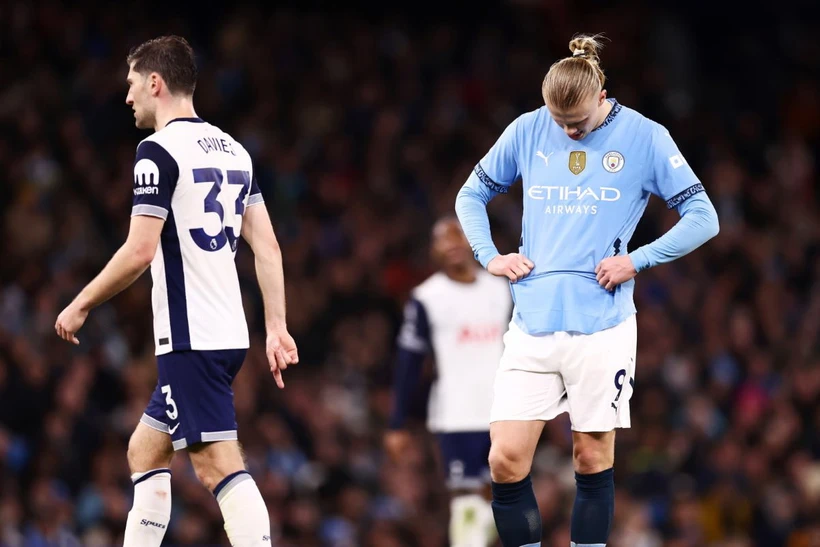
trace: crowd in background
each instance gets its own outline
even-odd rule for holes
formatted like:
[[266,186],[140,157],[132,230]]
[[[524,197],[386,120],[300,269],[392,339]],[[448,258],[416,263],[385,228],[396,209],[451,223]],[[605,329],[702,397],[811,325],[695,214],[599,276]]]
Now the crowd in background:
[[[455,195],[480,157],[515,116],[541,106],[540,80],[576,31],[605,31],[611,41],[601,55],[611,96],[665,125],[701,178],[720,215],[721,234],[683,260],[640,273],[635,291],[639,327],[636,390],[631,403],[633,428],[617,433],[615,547],[811,547],[820,545],[820,237],[818,162],[820,155],[820,13],[809,1],[732,11],[732,26],[720,14],[633,0],[621,3],[554,1],[493,4],[459,17],[397,14],[380,16],[232,7],[158,13],[153,9],[90,1],[73,3],[11,1],[0,4],[0,309],[0,545],[113,545],[121,539],[132,493],[125,447],[156,383],[149,276],[93,312],[73,347],[55,337],[54,318],[123,243],[129,224],[133,157],[140,138],[125,100],[126,53],[143,40],[169,31],[188,36],[198,53],[200,76],[194,103],[199,115],[235,136],[249,151],[282,247],[286,274],[289,328],[298,343],[302,363],[287,370],[283,392],[271,380],[264,353],[263,317],[250,250],[240,245],[237,261],[252,338],[248,358],[234,385],[239,433],[251,471],[270,508],[276,546],[439,547],[446,544],[447,498],[433,445],[421,428],[404,463],[386,462],[381,443],[389,408],[394,340],[402,304],[410,289],[433,271],[428,254],[429,229],[435,218],[452,212]],[[536,457],[533,480],[544,523],[545,545],[569,546],[568,519],[574,490],[569,423],[565,416],[549,423]],[[166,544],[227,545],[216,500],[198,482],[183,453],[173,463],[173,513]],[[501,252],[513,252],[520,232],[521,186],[489,206]],[[660,199],[653,199],[630,247],[653,240],[677,220]]]

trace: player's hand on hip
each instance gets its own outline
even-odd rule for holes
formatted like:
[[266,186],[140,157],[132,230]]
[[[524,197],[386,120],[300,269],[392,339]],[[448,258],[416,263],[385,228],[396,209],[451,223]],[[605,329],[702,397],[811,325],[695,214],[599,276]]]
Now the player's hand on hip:
[[284,388],[284,384],[282,373],[290,365],[298,363],[298,353],[295,342],[291,335],[287,332],[286,328],[280,328],[268,332],[266,342],[266,353],[269,363],[270,369],[279,388]]
[[403,429],[387,430],[384,436],[384,447],[388,457],[393,463],[398,463],[402,461],[412,442],[412,437],[409,431]]
[[502,277],[506,277],[512,282],[516,282],[525,277],[531,272],[534,267],[533,262],[523,255],[519,253],[511,253],[504,255],[499,255],[493,258],[489,263],[487,268],[488,272],[496,276]]
[[621,256],[609,257],[602,260],[595,269],[596,276],[599,284],[608,291],[612,291],[619,285],[635,277],[637,272],[631,259],[627,254]]
[[63,310],[59,315],[55,324],[55,330],[58,336],[78,346],[79,342],[75,335],[82,326],[88,317],[88,310],[85,310],[75,303],[72,303]]

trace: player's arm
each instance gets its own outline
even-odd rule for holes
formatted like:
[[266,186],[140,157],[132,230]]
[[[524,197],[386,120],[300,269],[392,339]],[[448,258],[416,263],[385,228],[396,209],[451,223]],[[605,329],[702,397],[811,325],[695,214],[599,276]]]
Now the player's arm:
[[666,200],[668,208],[676,208],[681,218],[668,232],[656,240],[635,250],[626,256],[605,258],[595,270],[600,284],[609,290],[631,278],[642,270],[677,259],[693,251],[718,234],[719,224],[717,213],[702,184],[683,157],[673,140],[666,130],[659,126],[652,136],[650,151],[651,175],[646,186],[649,191]]
[[486,205],[498,194],[507,193],[509,188],[520,176],[520,170],[518,166],[516,147],[520,118],[509,125],[495,144],[476,166],[457,195],[455,209],[463,230],[470,243],[476,258],[484,268],[495,275],[508,277],[513,282],[529,273],[534,265],[525,257],[517,253],[506,255],[500,255],[492,239]]
[[148,216],[133,216],[127,240],[113,256],[101,272],[85,287],[68,307],[58,317],[55,327],[57,332],[62,338],[75,344],[80,343],[75,335],[84,322],[90,310],[100,305],[128,287],[142,275],[150,265],[155,255],[164,223],[164,219]]
[[426,311],[422,303],[415,299],[410,299],[405,306],[403,322],[397,342],[398,347],[395,372],[393,379],[393,403],[388,425],[389,430],[385,435],[385,447],[390,457],[395,461],[400,460],[410,441],[410,435],[405,429],[407,417],[413,397],[417,394],[421,381],[423,364],[430,347],[430,332]]
[[263,300],[266,330],[266,352],[271,370],[278,386],[283,389],[282,371],[290,364],[298,363],[298,354],[295,342],[287,331],[284,277],[281,250],[273,229],[270,218],[254,179],[249,197],[249,204],[244,214],[241,235],[248,243],[254,253],[256,274]]
[[177,163],[161,145],[152,141],[144,141],[138,145],[134,168],[133,204],[131,222],[127,239],[98,276],[88,284],[74,300],[58,317],[55,328],[58,334],[66,340],[78,344],[75,334],[82,326],[90,310],[111,298],[132,284],[149,266],[156,252],[165,221],[171,208],[171,196],[179,176]]

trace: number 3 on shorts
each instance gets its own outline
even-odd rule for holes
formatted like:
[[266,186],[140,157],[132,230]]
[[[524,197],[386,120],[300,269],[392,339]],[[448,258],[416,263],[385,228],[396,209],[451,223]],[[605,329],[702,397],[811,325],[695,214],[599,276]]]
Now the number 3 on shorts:
[[165,400],[167,405],[172,408],[170,410],[166,410],[166,415],[172,420],[177,419],[178,415],[178,410],[175,402],[172,397],[171,386],[169,385],[165,385],[161,387],[161,392],[165,394],[166,398]]

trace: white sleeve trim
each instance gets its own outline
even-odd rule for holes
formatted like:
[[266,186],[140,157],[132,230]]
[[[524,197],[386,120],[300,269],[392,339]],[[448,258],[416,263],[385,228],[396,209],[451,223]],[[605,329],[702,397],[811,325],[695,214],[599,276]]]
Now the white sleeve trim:
[[145,204],[134,205],[132,209],[131,216],[151,216],[160,218],[167,221],[168,210],[162,207]]
[[256,205],[261,203],[265,203],[263,197],[261,193],[257,193],[249,196],[248,201],[248,206]]

